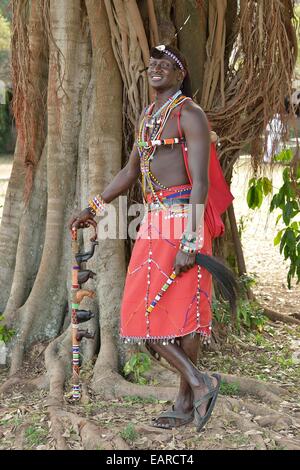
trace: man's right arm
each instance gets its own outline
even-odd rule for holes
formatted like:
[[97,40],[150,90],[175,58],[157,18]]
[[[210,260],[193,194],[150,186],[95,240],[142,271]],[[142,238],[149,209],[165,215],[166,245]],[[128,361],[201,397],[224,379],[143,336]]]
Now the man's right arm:
[[[117,197],[127,191],[137,180],[140,174],[140,165],[139,156],[136,144],[134,145],[127,164],[123,169],[119,171],[112,181],[105,189],[101,195],[101,197],[104,203],[109,203]],[[76,228],[83,228],[89,226],[93,221],[95,213],[93,213],[90,207],[86,207],[78,216],[73,216],[69,222],[69,228],[75,227]]]

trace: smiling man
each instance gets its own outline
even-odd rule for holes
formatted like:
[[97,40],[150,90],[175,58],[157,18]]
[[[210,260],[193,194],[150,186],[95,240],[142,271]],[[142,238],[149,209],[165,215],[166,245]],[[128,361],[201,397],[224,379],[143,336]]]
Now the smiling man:
[[[192,99],[187,63],[181,53],[173,47],[161,45],[151,49],[149,66],[147,71],[149,82],[155,92],[155,100],[141,115],[135,142],[128,163],[115,177],[102,193],[89,202],[89,207],[80,213],[70,224],[78,228],[86,226],[96,213],[103,214],[105,206],[128,189],[141,177],[144,200],[148,210],[139,230],[128,268],[121,310],[120,336],[127,342],[145,342],[175,367],[180,374],[180,385],[178,395],[172,407],[152,421],[152,425],[169,429],[195,421],[197,430],[201,430],[209,418],[216,401],[220,383],[220,376],[202,373],[196,366],[200,339],[209,343],[211,332],[211,274],[194,262],[198,252],[210,255],[212,238],[222,234],[224,227],[220,216],[233,200],[224,179],[211,140],[208,122],[204,112]],[[168,234],[163,230],[168,221]]]

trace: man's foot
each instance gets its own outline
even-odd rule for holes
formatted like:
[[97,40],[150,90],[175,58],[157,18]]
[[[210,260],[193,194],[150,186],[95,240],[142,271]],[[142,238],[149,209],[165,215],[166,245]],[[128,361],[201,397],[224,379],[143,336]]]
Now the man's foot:
[[155,427],[166,429],[170,429],[182,426],[187,424],[193,421],[194,417],[194,411],[193,407],[190,407],[190,410],[183,411],[182,409],[176,408],[175,410],[175,405],[172,405],[172,407],[158,416],[157,418],[153,418],[150,424]]
[[211,377],[207,374],[202,374],[199,386],[193,388],[194,394],[194,399],[195,423],[198,431],[200,431],[206,423],[211,415],[213,409],[215,405],[216,400],[219,390],[221,378],[218,374],[213,374]]

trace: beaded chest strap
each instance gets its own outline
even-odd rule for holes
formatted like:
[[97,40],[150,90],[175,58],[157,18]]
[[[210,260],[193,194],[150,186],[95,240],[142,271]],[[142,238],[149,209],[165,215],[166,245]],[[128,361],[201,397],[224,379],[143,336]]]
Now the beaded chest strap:
[[151,148],[155,146],[168,145],[180,144],[184,144],[186,143],[184,138],[169,138],[167,139],[156,140],[144,141],[137,141],[137,146],[140,148]]

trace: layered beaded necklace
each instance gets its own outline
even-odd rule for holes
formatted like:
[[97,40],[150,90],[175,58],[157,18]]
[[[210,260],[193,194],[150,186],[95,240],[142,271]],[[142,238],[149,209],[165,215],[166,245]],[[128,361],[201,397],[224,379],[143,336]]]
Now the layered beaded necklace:
[[[160,145],[160,137],[167,121],[173,109],[186,100],[191,99],[181,94],[183,93],[179,90],[172,96],[152,115],[155,104],[154,102],[150,105],[141,122],[138,135],[137,145],[141,161],[140,161],[142,177],[142,188],[145,200],[146,200],[146,184],[147,182],[154,198],[160,207],[165,208],[164,204],[160,201],[153,185],[154,184],[160,188],[166,190],[170,189],[158,181],[156,177],[152,173],[150,167],[150,163],[153,159],[156,151],[157,145]],[[181,190],[175,190],[175,192],[181,192]],[[176,144],[175,139],[172,139]],[[168,139],[167,140],[167,144],[169,144]]]

